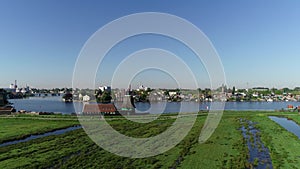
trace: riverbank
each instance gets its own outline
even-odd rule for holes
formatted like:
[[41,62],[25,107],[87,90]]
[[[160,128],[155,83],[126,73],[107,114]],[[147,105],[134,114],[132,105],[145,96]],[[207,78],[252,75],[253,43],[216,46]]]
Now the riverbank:
[[[289,112],[251,111],[225,111],[221,121],[218,127],[210,138],[203,144],[198,144],[198,138],[208,113],[204,111],[199,113],[196,121],[192,129],[180,143],[165,153],[152,157],[141,159],[136,159],[121,157],[112,154],[97,146],[86,134],[82,128],[75,131],[70,131],[60,135],[53,135],[7,146],[0,147],[0,168],[78,168],[187,168],[248,168],[255,167],[260,160],[249,161],[250,156],[247,141],[243,136],[240,119],[251,121],[253,126],[259,130],[259,134],[255,134],[255,138],[259,138],[264,146],[268,148],[272,163],[273,168],[294,168],[300,165],[300,160],[298,152],[300,152],[300,140],[294,135],[269,118],[269,116],[275,116],[286,117],[297,122],[299,125],[300,119],[298,113]],[[0,116],[1,140],[9,140],[9,138],[20,139],[19,135],[38,133],[44,133],[51,130],[72,125],[79,124],[76,117],[68,115],[42,116],[21,115],[16,117],[8,116]],[[110,117],[105,117],[110,125],[116,130],[125,135],[135,137],[141,138],[154,136],[166,130],[176,119],[175,114],[166,114],[153,121],[148,123],[135,123],[124,118]],[[153,119],[153,114],[148,116]]]

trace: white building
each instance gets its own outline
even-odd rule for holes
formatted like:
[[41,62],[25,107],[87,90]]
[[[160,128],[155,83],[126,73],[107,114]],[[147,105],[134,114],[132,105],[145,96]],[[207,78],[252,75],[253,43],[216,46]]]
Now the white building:
[[100,86],[99,88],[102,92],[106,91],[111,92],[111,87],[109,86]]
[[25,88],[22,88],[21,93],[25,94],[27,92]]
[[82,97],[83,101],[86,102],[90,101],[90,96],[86,95]]
[[142,90],[146,91],[150,89],[150,88],[142,85],[140,86],[139,87],[137,90],[139,91]]
[[83,97],[81,93],[79,95],[79,100],[83,100]]
[[169,91],[169,96],[173,96],[177,95],[177,92],[173,91]]

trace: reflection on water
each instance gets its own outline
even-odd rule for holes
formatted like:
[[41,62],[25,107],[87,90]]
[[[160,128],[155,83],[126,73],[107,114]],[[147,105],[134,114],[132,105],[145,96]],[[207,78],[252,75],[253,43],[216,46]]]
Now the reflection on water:
[[270,155],[269,150],[262,142],[260,136],[260,131],[256,128],[255,127],[255,123],[254,123],[251,121],[243,119],[240,120],[242,126],[241,128],[243,136],[247,143],[247,145],[249,152],[249,158],[248,160],[252,166],[253,167],[258,169],[273,168],[272,163],[272,161]]
[[298,124],[291,120],[289,120],[286,118],[273,116],[269,116],[269,118],[277,123],[283,127],[290,132],[294,134],[300,139],[300,126]]

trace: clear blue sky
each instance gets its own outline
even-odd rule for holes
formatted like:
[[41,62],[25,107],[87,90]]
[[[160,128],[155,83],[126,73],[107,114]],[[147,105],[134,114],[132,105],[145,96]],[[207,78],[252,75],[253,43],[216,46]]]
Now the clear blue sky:
[[[20,86],[28,85],[39,88],[66,87],[72,86],[72,76],[75,62],[80,50],[91,35],[101,27],[113,20],[126,15],[141,12],[163,12],[179,16],[191,22],[206,34],[215,47],[222,61],[226,75],[228,87],[234,86],[238,88],[258,86],[275,87],[279,88],[300,86],[300,80],[299,76],[300,68],[300,1],[265,0],[243,1],[236,0],[222,1],[196,1],[140,0],[109,1],[47,0],[31,0],[25,1],[1,0],[0,8],[0,87],[7,87],[17,79]],[[137,81],[148,86],[157,86],[157,84],[151,84],[151,79],[144,79],[146,82],[140,82],[142,79],[137,77]],[[204,79],[203,87],[209,86]],[[163,87],[168,85],[163,83]]]

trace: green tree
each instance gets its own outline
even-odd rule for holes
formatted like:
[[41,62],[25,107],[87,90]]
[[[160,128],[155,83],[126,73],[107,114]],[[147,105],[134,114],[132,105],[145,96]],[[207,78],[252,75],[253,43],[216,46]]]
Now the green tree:
[[300,87],[295,87],[294,90],[296,91],[300,91]]
[[283,92],[286,93],[288,93],[290,91],[289,88],[283,88]]
[[232,93],[234,95],[236,90],[235,87],[236,86],[233,86]]
[[211,89],[207,88],[205,88],[202,92],[205,98],[210,98],[212,93],[211,94]]
[[100,103],[110,103],[112,98],[111,95],[111,93],[107,91],[104,91],[101,95],[97,95],[96,98],[97,102]]

